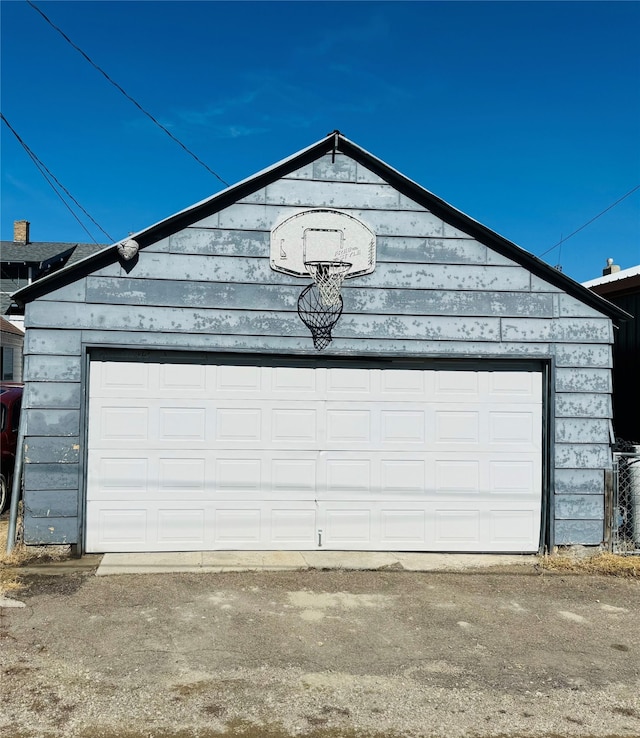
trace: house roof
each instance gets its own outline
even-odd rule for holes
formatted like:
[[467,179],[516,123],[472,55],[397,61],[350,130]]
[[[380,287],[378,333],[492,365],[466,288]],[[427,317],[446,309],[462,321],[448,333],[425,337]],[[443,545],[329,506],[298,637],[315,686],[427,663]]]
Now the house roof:
[[20,329],[1,316],[0,317],[0,332],[12,334],[17,335],[23,337],[25,333]]
[[39,266],[59,256],[66,255],[74,249],[78,244],[73,243],[55,242],[32,242],[24,244],[11,241],[2,241],[0,244],[1,254],[0,261],[3,263],[13,263]]
[[582,283],[583,286],[601,295],[607,294],[612,296],[631,291],[640,291],[640,264],[626,269],[611,273],[595,279]]
[[106,244],[71,243],[67,242],[37,242],[19,243],[12,241],[0,241],[0,264],[22,264],[36,267],[42,271],[50,268],[59,262],[72,263],[105,248]]
[[[379,176],[409,198],[420,204],[444,221],[465,232],[485,245],[521,265],[536,275],[570,294],[616,321],[628,319],[630,315],[543,261],[452,206],[345,137],[337,130],[321,140],[242,181],[153,225],[127,237],[137,241],[141,249],[231,205],[243,198],[328,153],[339,152],[348,156]],[[118,260],[117,242],[97,253],[80,260],[16,292],[13,298],[23,304],[39,297],[56,288],[74,281],[95,270]]]

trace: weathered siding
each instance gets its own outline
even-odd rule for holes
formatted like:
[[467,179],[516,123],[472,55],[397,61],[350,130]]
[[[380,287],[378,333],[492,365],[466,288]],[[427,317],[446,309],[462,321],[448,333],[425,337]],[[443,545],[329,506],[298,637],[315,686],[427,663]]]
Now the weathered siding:
[[77,541],[83,457],[83,346],[101,346],[316,355],[310,334],[297,315],[297,298],[308,281],[273,271],[269,265],[269,231],[279,220],[311,207],[339,208],[364,221],[377,233],[377,265],[374,273],[343,284],[344,312],[333,331],[334,339],[323,355],[554,359],[552,450],[555,543],[599,543],[603,536],[604,470],[610,466],[609,423],[611,416],[611,320],[433,215],[351,159],[338,155],[334,164],[329,155],[144,249],[129,274],[116,263],[27,305],[27,375],[31,383],[26,397],[28,442],[26,483],[27,542]]

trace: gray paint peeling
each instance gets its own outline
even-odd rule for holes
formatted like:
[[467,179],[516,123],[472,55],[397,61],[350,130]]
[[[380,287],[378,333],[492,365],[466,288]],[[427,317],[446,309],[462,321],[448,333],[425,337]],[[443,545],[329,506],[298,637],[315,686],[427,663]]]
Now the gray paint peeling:
[[81,399],[81,386],[79,382],[72,383],[58,382],[30,382],[25,393],[25,399],[24,406],[31,408],[75,408],[79,407]]
[[599,520],[557,520],[555,524],[555,541],[556,545],[571,545],[575,544],[588,545],[599,545],[603,540],[603,522],[600,518]]
[[564,418],[558,418],[556,422],[555,440],[560,443],[593,443],[608,444],[609,440],[609,419]]
[[[124,347],[153,346],[170,349],[220,351],[238,350],[251,353],[300,354],[309,354],[309,334],[297,337],[287,336],[263,336],[209,335],[198,333],[183,333],[119,331],[100,332],[102,331],[83,331],[83,338],[88,344]],[[344,338],[336,331],[334,339],[322,355],[403,356],[448,356],[466,358],[484,356],[515,358],[546,358],[550,355],[549,344],[508,344],[497,342],[450,341],[444,345],[438,341],[428,341],[421,339],[400,339],[376,337],[356,337]]]
[[555,350],[556,364],[559,367],[595,367],[612,368],[612,351],[610,346],[604,345],[556,344]]
[[602,495],[591,495],[565,494],[567,495],[557,495],[554,503],[555,509],[556,519],[561,520],[602,519],[604,512],[604,499]]
[[80,332],[66,329],[55,329],[40,330],[35,328],[27,331],[25,338],[24,351],[24,355],[31,354],[72,355],[80,356],[81,351],[81,336]]
[[52,436],[56,437],[67,436],[75,437],[79,436],[80,424],[80,409],[66,410],[51,408],[52,409],[26,410],[27,426],[28,431],[27,444],[32,443],[31,439],[40,436]]
[[556,396],[556,417],[573,417],[612,418],[612,407],[610,395],[605,394],[577,393],[572,394],[558,393]]
[[25,464],[78,464],[80,460],[80,441],[78,437],[41,437],[37,439],[33,437],[25,446],[25,454],[24,456]]
[[566,343],[574,341],[580,343],[610,343],[610,337],[611,321],[605,318],[598,319],[576,318],[561,318],[554,320],[524,319],[516,322],[510,319],[503,319],[502,324],[502,340],[535,341],[558,341]]
[[603,490],[604,471],[600,469],[558,469],[555,473],[555,491],[557,495],[564,494],[602,494]]
[[556,389],[560,392],[588,392],[611,393],[612,389],[611,373],[609,369],[589,368],[577,368],[558,368],[556,375]]
[[244,256],[265,258],[269,256],[270,235],[268,231],[221,231],[210,229],[188,228],[170,237],[170,253],[214,255],[219,256]]
[[610,447],[606,444],[597,445],[595,444],[587,444],[573,445],[556,443],[555,448],[556,467],[561,469],[565,468],[576,469],[586,469],[611,468],[611,452]]
[[26,514],[24,526],[24,540],[27,545],[74,544],[78,542],[78,527],[77,516],[69,517],[37,517]]
[[79,468],[77,464],[45,463],[37,464],[25,464],[24,469],[24,479],[25,489],[29,489],[32,492],[38,490],[51,490],[74,489],[78,489],[78,482]]
[[30,518],[48,518],[52,517],[52,511],[55,510],[55,517],[76,517],[78,513],[78,496],[74,489],[63,490],[52,488],[36,492],[31,490],[25,496],[25,515]]
[[[29,378],[29,381],[59,381],[64,382],[80,380],[80,366],[79,357],[29,355],[25,356],[24,375]],[[81,311],[85,306],[73,306],[77,308]],[[56,311],[58,312],[64,312],[64,308]]]
[[[134,305],[171,305],[176,307],[229,308],[242,309],[249,305],[258,310],[282,311],[296,309],[298,297],[310,280],[305,280],[293,285],[255,285],[223,283],[130,279],[89,278],[87,292],[89,303],[116,303]],[[381,314],[497,316],[506,315],[551,316],[551,295],[449,290],[383,290],[358,287],[354,279],[344,285],[342,291],[345,313],[374,313]]]
[[284,179],[266,187],[266,205],[274,205],[316,207],[319,201],[323,207],[337,208],[342,210],[357,209],[388,209],[403,210],[407,209],[425,211],[424,208],[412,207],[413,203],[405,198],[405,204],[401,207],[399,192],[387,184],[359,184],[332,182],[321,183],[317,182],[305,183]]

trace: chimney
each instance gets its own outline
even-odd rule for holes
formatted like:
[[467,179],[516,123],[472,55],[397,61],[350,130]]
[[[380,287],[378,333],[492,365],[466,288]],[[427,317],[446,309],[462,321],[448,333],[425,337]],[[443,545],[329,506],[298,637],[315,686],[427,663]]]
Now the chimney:
[[29,231],[30,223],[24,219],[20,221],[14,221],[14,242],[17,243],[25,244],[25,245],[29,243]]
[[607,258],[607,266],[603,269],[602,274],[604,276],[612,274],[620,271],[620,266],[614,264],[614,258]]

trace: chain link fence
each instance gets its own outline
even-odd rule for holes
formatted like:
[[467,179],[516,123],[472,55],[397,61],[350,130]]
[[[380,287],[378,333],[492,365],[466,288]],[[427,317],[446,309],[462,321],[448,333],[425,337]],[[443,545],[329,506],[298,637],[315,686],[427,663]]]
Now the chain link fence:
[[640,555],[640,445],[618,443],[613,454],[613,516],[611,534],[613,552]]

